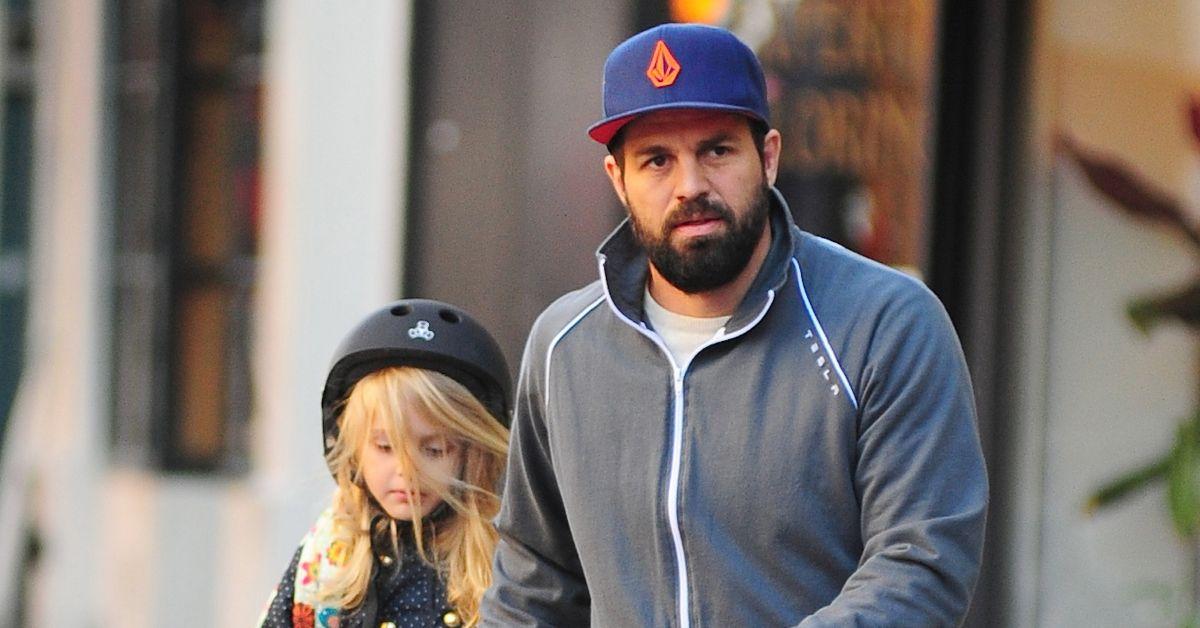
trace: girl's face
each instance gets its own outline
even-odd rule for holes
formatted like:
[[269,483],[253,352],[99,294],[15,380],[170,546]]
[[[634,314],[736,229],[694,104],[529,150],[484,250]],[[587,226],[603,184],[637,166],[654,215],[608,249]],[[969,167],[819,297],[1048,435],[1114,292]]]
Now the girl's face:
[[362,472],[369,491],[392,519],[411,521],[417,516],[425,517],[443,501],[438,492],[446,491],[451,481],[457,477],[461,469],[463,457],[462,445],[447,434],[437,429],[416,412],[409,415],[409,437],[413,438],[418,457],[411,464],[419,465],[422,471],[435,482],[434,486],[422,485],[418,494],[409,477],[405,477],[404,467],[397,452],[393,450],[385,430],[377,424],[372,425],[361,456]]

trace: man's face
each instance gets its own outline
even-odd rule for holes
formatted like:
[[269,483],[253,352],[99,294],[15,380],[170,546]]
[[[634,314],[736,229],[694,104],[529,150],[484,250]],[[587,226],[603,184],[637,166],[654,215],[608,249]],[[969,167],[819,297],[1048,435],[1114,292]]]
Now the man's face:
[[660,274],[675,287],[687,293],[700,293],[725,285],[734,279],[745,267],[765,232],[768,207],[768,186],[775,181],[780,136],[772,129],[765,139],[761,160],[745,117],[735,114],[689,110],[670,110],[646,115],[625,126],[620,163],[610,154],[604,164],[617,193],[629,211],[635,236]]

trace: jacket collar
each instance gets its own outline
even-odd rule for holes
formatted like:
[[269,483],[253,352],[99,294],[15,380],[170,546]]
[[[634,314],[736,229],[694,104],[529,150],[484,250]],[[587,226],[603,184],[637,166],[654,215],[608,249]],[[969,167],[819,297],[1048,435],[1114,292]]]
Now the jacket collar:
[[[596,253],[606,295],[613,307],[626,317],[637,323],[644,323],[643,297],[648,273],[648,258],[635,239],[628,216],[602,243]],[[796,237],[796,229],[789,208],[778,190],[771,187],[769,218],[772,232],[770,247],[761,267],[753,282],[726,326],[727,333],[733,333],[757,318],[773,292],[778,290],[786,280]]]

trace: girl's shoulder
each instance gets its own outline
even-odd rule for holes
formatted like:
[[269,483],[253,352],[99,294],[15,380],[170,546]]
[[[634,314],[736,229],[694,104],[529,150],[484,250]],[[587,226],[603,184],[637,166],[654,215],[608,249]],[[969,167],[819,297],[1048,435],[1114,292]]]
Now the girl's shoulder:
[[301,544],[295,577],[294,602],[307,614],[306,606],[312,609],[316,626],[324,626],[327,619],[336,616],[340,609],[332,605],[320,595],[322,589],[339,577],[346,566],[351,546],[344,529],[339,523],[333,509],[329,508],[321,514],[305,536]]

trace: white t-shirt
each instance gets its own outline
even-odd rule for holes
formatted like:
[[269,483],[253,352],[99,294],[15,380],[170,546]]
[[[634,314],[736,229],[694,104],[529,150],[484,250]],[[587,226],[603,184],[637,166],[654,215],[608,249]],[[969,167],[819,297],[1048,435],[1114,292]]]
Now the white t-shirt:
[[646,288],[644,296],[644,307],[647,320],[664,341],[679,366],[687,363],[698,348],[722,330],[730,316],[704,318],[687,316],[668,311],[656,302]]

